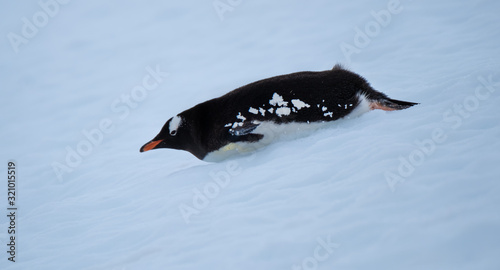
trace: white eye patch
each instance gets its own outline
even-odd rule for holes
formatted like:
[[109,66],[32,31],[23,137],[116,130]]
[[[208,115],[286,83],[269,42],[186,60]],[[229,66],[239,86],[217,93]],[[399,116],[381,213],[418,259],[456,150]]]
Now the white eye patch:
[[182,122],[182,118],[181,117],[177,115],[178,116],[174,116],[170,122],[169,126],[169,130],[171,135],[176,135],[178,127],[180,126]]

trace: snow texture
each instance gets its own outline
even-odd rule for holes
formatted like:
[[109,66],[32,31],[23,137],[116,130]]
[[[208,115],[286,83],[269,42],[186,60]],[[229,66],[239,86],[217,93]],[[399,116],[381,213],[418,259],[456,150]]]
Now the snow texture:
[[262,108],[259,107],[259,111],[263,117],[264,115],[265,117],[266,110]]
[[298,110],[302,109],[303,108],[309,108],[310,106],[310,105],[304,102],[299,99],[292,99],[291,101],[294,107]]
[[252,107],[250,107],[249,110],[250,113],[254,114],[258,114],[259,112],[260,111]]
[[[1,159],[0,204],[0,269],[15,269],[343,269],[500,269],[500,165],[500,33],[499,2],[490,0],[452,1],[368,1],[158,1],[70,1],[42,8],[44,1],[4,1],[1,9],[0,116]],[[161,149],[139,154],[139,148],[156,135],[170,116],[243,85],[272,76],[307,70],[317,71],[331,69],[337,61],[365,77],[374,88],[395,99],[421,103],[409,109],[390,112],[376,110],[348,119],[343,119],[301,138],[279,141],[247,155],[220,163],[201,162],[187,152]],[[7,161],[13,158],[18,163],[16,239],[17,255],[15,264],[7,260]],[[271,136],[282,134],[278,126],[267,130]]]
[[246,119],[246,117],[244,117],[241,113],[240,111],[236,117],[237,119],[242,120],[243,123]]
[[269,104],[275,106],[287,106],[288,104],[288,102],[284,101],[283,97],[276,93],[274,93],[271,100],[269,100]]
[[276,114],[280,117],[289,115],[291,113],[291,109],[287,107],[281,107],[276,109]]
[[333,116],[333,112],[328,112],[323,114],[325,115],[324,116],[334,117]]

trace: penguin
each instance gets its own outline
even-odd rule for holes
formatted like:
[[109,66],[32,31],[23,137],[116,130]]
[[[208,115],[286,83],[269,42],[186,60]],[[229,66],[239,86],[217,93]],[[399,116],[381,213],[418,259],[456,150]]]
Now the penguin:
[[154,149],[167,148],[188,151],[200,160],[218,162],[239,153],[249,153],[268,144],[284,136],[307,130],[315,130],[337,120],[355,117],[371,110],[378,109],[388,111],[403,110],[419,103],[396,100],[372,88],[365,78],[337,64],[330,70],[317,72],[307,71],[272,77],[251,83],[236,89],[222,96],[203,102],[172,117],[166,122],[157,136],[140,148],[140,153]]

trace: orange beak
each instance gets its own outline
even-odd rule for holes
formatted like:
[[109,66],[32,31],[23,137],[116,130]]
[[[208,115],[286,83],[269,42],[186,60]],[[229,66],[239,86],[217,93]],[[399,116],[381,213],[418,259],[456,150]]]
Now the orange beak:
[[162,142],[162,140],[158,140],[156,141],[152,141],[148,143],[141,147],[140,152],[143,152],[151,150],[155,148],[158,144]]

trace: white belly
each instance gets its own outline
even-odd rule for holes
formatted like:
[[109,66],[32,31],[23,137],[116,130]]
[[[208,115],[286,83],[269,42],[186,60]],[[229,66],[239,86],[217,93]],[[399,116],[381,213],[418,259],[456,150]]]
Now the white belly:
[[307,123],[299,123],[277,124],[270,122],[263,122],[251,133],[265,135],[260,141],[251,143],[247,142],[239,142],[231,143],[207,155],[204,159],[204,161],[213,162],[219,162],[235,155],[243,155],[251,153],[276,141],[294,139],[306,136],[316,130],[329,125],[332,125],[333,122]]
[[[299,123],[295,122],[284,124],[277,124],[273,122],[261,122],[260,124],[252,133],[265,135],[260,141],[251,143],[247,142],[239,142],[231,143],[207,155],[204,159],[204,161],[213,162],[219,162],[236,155],[245,155],[253,152],[276,141],[283,140],[287,140],[300,138],[306,136],[319,129],[337,124],[339,120],[331,121],[307,123]],[[349,114],[341,119],[348,119],[356,117],[366,112],[370,111],[370,103],[364,95],[359,95],[360,102],[356,108]]]

